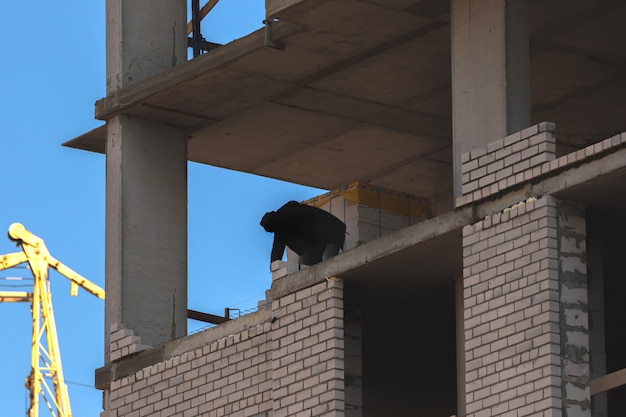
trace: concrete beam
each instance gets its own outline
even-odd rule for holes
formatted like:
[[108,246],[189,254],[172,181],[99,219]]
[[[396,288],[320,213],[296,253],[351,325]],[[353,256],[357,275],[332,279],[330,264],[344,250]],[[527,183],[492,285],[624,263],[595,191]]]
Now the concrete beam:
[[[440,238],[449,237],[451,233],[458,232],[459,246],[460,248],[460,229],[473,221],[473,215],[471,207],[465,207],[399,230],[340,254],[324,262],[309,267],[276,280],[272,284],[272,298],[275,299],[321,282],[326,278],[335,277],[347,279],[346,277],[353,275],[358,279],[368,279],[368,274],[364,268],[374,265],[378,262],[387,261],[393,263],[394,255],[400,255],[405,251],[413,249],[421,250],[423,246],[433,242]],[[434,269],[442,270],[439,259],[431,258]],[[431,269],[429,265],[422,264],[421,268],[425,271]],[[450,257],[454,257],[452,248],[450,250]],[[376,280],[379,275],[374,273],[374,277]],[[395,273],[389,272],[389,277]]]
[[[187,62],[181,62],[177,66],[143,79],[135,83],[130,84],[121,90],[107,91],[107,96],[96,102],[95,117],[101,120],[105,120],[115,115],[141,105],[147,99],[157,94],[165,92],[169,89],[207,73],[215,70],[255,51],[267,49],[264,45],[265,31],[261,29],[232,42],[228,46],[215,49],[206,54]],[[299,25],[287,22],[276,22],[271,29],[275,39],[279,39],[300,29]]]

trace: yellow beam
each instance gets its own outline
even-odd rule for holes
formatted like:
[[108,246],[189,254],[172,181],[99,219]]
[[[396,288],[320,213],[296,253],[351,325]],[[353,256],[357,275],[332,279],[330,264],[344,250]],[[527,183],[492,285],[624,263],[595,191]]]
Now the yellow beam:
[[76,285],[80,286],[90,293],[102,299],[106,297],[103,289],[71,269],[50,255],[50,254],[43,240],[25,229],[24,226],[18,223],[13,223],[9,229],[9,237],[13,240],[21,244],[23,252],[6,255],[2,258],[2,263],[0,263],[0,270],[5,263],[8,265],[14,266],[21,262],[28,261],[32,263],[35,258],[39,262],[45,262],[47,266],[52,267],[71,281],[71,295],[76,296]]
[[7,269],[15,266],[27,261],[27,255],[23,252],[17,252],[15,253],[11,253],[0,257],[0,270]]
[[[80,286],[90,293],[96,296],[101,299],[105,299],[105,291],[100,287],[96,284],[92,282],[87,279],[63,264],[53,257],[48,255],[48,261],[49,265],[70,280],[75,285]],[[72,295],[75,296],[76,292],[72,290]]]
[[341,196],[344,200],[374,208],[384,210],[404,216],[409,216],[417,219],[430,218],[434,216],[431,206],[431,202],[430,198],[416,196],[405,193],[379,187],[357,181],[350,184],[345,187],[339,188],[313,198],[303,201],[304,204],[314,206],[319,208],[334,199]]
[[27,292],[5,291],[0,291],[0,302],[31,302],[32,300],[33,294]]

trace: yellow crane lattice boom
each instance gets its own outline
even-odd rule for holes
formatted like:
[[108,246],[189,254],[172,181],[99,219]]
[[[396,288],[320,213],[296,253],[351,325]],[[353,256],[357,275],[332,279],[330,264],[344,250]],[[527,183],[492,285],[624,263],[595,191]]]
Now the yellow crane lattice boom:
[[[72,417],[67,387],[64,380],[48,277],[48,267],[53,268],[70,280],[70,295],[77,296],[79,286],[102,300],[106,297],[103,289],[66,266],[50,255],[42,239],[29,232],[20,223],[13,223],[9,228],[9,238],[21,245],[22,251],[0,256],[0,271],[27,262],[33,275],[34,281],[33,292],[0,291],[0,302],[31,302],[32,324],[32,332],[31,371],[26,380],[26,386],[30,394],[28,417],[38,417],[40,395],[54,417]],[[52,386],[48,385],[47,378],[51,380]]]

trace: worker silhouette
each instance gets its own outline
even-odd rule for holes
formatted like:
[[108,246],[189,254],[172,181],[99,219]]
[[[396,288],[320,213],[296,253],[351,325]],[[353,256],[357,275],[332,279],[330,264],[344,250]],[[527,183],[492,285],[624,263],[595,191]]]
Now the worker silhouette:
[[266,213],[259,224],[268,232],[274,233],[274,239],[271,254],[271,262],[281,260],[286,246],[299,255],[299,263],[305,265],[313,265],[336,255],[343,246],[345,238],[346,225],[340,220],[331,214],[321,209],[294,201],[289,201],[277,210]]

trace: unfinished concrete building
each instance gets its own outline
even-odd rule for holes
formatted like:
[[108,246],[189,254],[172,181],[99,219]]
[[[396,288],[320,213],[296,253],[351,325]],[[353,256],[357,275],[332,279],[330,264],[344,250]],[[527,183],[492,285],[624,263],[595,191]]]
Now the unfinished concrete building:
[[[266,0],[266,28],[188,60],[186,1],[107,1],[107,96],[96,103],[96,117],[107,124],[64,145],[107,154],[106,231],[106,358],[95,379],[104,396],[104,417],[233,416],[251,417],[504,416],[582,417],[623,416],[626,409],[625,305],[626,155],[626,3],[621,0]],[[320,202],[347,222],[354,238],[338,256],[303,270],[293,263],[276,264],[267,308],[192,335],[186,335],[187,160],[331,190]]]

